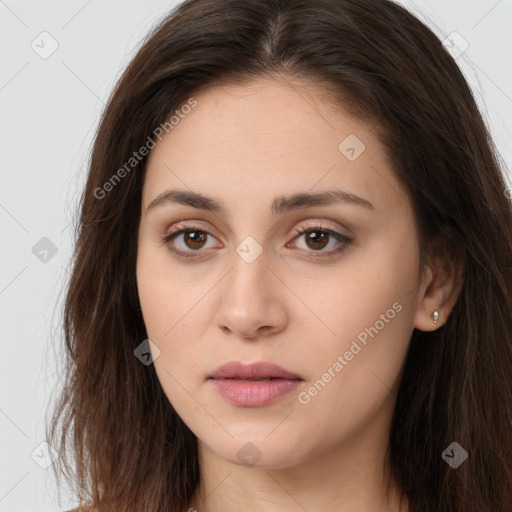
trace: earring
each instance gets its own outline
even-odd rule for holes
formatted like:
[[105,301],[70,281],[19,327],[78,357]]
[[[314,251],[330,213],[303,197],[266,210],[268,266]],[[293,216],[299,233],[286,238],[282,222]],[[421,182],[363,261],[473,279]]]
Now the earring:
[[432,313],[432,318],[434,323],[437,323],[439,317],[439,313],[437,309]]

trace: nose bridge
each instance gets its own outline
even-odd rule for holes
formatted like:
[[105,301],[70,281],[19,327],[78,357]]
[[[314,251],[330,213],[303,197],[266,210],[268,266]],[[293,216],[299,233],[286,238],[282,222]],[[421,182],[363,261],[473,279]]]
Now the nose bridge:
[[270,327],[273,332],[284,322],[286,316],[282,310],[282,305],[274,291],[274,287],[269,280],[274,278],[268,267],[270,254],[252,237],[246,237],[235,249],[232,260],[232,267],[226,278],[221,297],[217,314],[217,326],[224,330],[232,331],[242,337],[254,337],[263,325],[268,331]]
[[251,236],[247,236],[236,246],[233,258],[233,268],[228,277],[229,285],[237,296],[243,297],[247,294],[261,294],[266,289],[264,285],[268,277],[269,270],[267,269],[268,259],[268,250],[264,250],[263,246]]

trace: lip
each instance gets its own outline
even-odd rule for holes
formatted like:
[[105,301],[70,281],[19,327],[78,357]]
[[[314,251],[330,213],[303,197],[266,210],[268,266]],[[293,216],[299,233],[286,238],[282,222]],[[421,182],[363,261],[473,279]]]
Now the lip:
[[207,379],[220,395],[231,404],[243,407],[259,407],[271,404],[295,390],[304,379],[298,375],[288,371],[275,364],[261,361],[245,365],[238,361],[233,361],[220,366]]
[[250,380],[269,378],[295,380],[299,379],[303,380],[300,376],[286,370],[275,364],[261,361],[244,365],[241,361],[232,361],[218,367],[208,378],[217,379],[243,379]]

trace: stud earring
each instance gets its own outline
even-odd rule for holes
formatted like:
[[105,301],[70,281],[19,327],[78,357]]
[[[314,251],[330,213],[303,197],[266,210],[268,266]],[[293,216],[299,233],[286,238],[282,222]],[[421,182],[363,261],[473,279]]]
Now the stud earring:
[[434,323],[437,323],[439,317],[439,313],[437,309],[432,313],[432,318]]

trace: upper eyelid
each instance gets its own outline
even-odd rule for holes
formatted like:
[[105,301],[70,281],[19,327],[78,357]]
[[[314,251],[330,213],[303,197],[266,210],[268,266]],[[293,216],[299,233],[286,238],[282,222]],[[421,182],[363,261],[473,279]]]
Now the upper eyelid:
[[196,231],[205,233],[217,239],[219,238],[213,234],[210,230],[202,228],[199,226],[195,226],[191,225],[193,226],[187,226],[179,227],[173,230],[167,234],[167,236],[180,235],[188,231]]
[[[338,233],[348,238],[352,238],[353,236],[351,230],[337,222],[340,226],[342,227],[338,227],[326,225],[327,222],[336,222],[331,220],[318,220],[314,219],[309,221],[305,219],[294,224],[295,227],[292,230],[294,234],[301,230],[312,229],[320,229],[333,232]],[[217,238],[220,237],[214,234],[210,227],[203,227],[199,224],[204,221],[198,220],[186,220],[182,221],[178,221],[173,224],[172,231],[168,231],[167,235],[175,234],[177,231],[184,230],[194,229],[205,232]],[[311,222],[311,225],[306,225],[307,222]],[[218,231],[214,227],[213,231]]]

